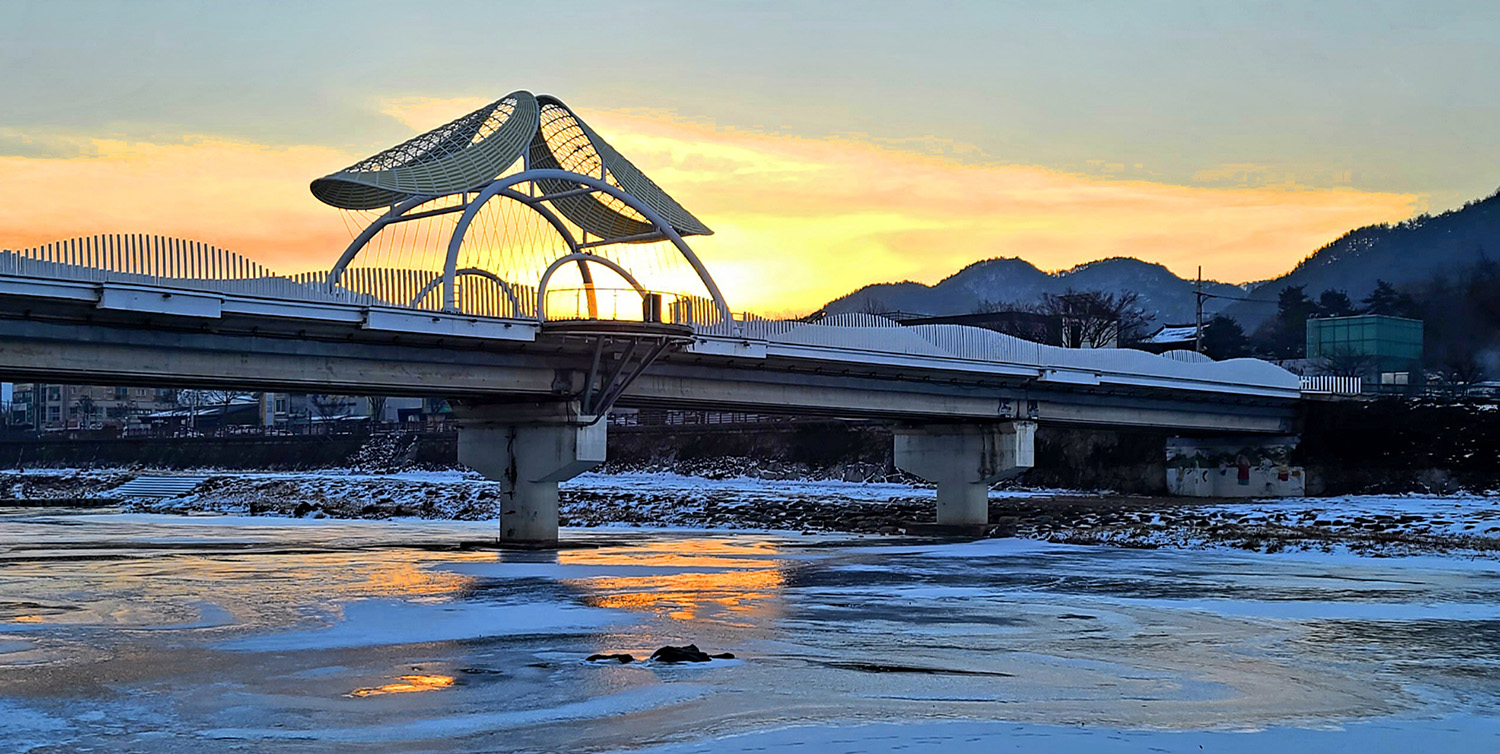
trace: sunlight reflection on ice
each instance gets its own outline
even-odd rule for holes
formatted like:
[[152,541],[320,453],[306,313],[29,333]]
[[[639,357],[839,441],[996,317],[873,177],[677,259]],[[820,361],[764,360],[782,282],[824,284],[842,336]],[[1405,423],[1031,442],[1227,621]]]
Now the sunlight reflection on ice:
[[389,694],[423,692],[450,688],[455,682],[455,677],[431,674],[400,675],[395,682],[376,687],[368,687],[357,689],[349,693],[350,697],[359,698]]

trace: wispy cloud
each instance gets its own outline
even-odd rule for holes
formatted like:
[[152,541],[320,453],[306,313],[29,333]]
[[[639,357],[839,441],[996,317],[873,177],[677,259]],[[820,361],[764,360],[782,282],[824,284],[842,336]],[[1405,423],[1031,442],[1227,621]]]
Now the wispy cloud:
[[[1128,255],[1164,264],[1184,275],[1202,263],[1206,274],[1225,280],[1261,279],[1283,271],[1317,247],[1354,226],[1408,217],[1420,204],[1417,195],[1257,185],[1208,188],[1067,173],[1039,167],[996,163],[960,143],[889,143],[855,136],[821,139],[729,129],[649,110],[582,113],[615,146],[717,232],[692,241],[736,308],[775,312],[807,310],[865,283],[907,279],[931,283],[971,261],[996,256],[1020,256],[1047,270],[1109,256]],[[191,237],[232,248],[286,271],[329,265],[350,238],[338,212],[316,202],[307,191],[308,181],[364,156],[322,146],[275,147],[201,136],[168,144],[92,138],[72,153],[45,150],[33,156],[0,156],[0,176],[12,198],[0,206],[0,247],[19,247],[63,237],[103,232],[148,232]],[[383,110],[419,131],[452,119],[489,100],[407,98],[385,101]]]

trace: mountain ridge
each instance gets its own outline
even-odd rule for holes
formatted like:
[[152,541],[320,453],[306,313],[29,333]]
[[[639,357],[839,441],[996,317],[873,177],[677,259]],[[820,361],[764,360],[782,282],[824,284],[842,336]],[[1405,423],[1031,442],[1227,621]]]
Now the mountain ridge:
[[[1438,275],[1454,274],[1485,259],[1500,257],[1500,195],[1500,191],[1437,215],[1423,214],[1398,223],[1384,223],[1357,227],[1312,252],[1288,272],[1270,279],[1239,285],[1204,279],[1204,292],[1215,295],[1204,303],[1206,315],[1222,312],[1239,320],[1246,330],[1252,330],[1275,312],[1277,292],[1289,285],[1303,285],[1314,299],[1324,289],[1344,290],[1355,302],[1368,295],[1379,279],[1400,287],[1424,282]],[[1163,265],[1130,257],[1108,257],[1049,273],[1018,257],[997,257],[973,262],[932,285],[909,281],[869,284],[825,304],[826,312],[895,311],[936,316],[972,313],[988,303],[1030,304],[1040,300],[1043,294],[1059,294],[1069,290],[1096,290],[1112,293],[1135,292],[1153,324],[1184,323],[1195,319],[1194,281],[1178,277]]]

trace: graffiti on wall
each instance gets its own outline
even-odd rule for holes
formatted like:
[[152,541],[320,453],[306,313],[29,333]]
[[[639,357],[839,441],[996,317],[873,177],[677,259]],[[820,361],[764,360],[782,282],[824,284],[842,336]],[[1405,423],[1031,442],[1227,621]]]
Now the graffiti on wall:
[[1304,495],[1306,486],[1304,468],[1290,465],[1290,455],[1296,444],[1295,438],[1170,438],[1167,443],[1167,486],[1171,494],[1195,497],[1276,497]]

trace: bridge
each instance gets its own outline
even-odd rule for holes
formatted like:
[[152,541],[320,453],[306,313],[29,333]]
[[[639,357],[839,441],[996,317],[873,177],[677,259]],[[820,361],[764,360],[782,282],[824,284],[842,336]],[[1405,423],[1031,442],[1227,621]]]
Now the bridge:
[[558,483],[604,462],[606,415],[615,406],[732,410],[882,419],[894,423],[897,467],[937,484],[937,521],[946,524],[985,523],[988,485],[1031,467],[1036,424],[1169,429],[1184,436],[1293,434],[1299,378],[1253,358],[1217,362],[1190,351],[1156,355],[1128,349],[1063,349],[961,325],[903,326],[873,315],[843,314],[813,322],[770,320],[734,312],[686,238],[712,233],[557,98],[520,91],[310,184],[314,196],[345,214],[352,241],[327,271],[281,275],[234,252],[193,241],[127,234],[99,235],[0,253],[0,374],[15,380],[378,395],[440,395],[451,399],[460,423],[460,461],[501,483],[501,541],[518,544],[555,545],[558,532]]

